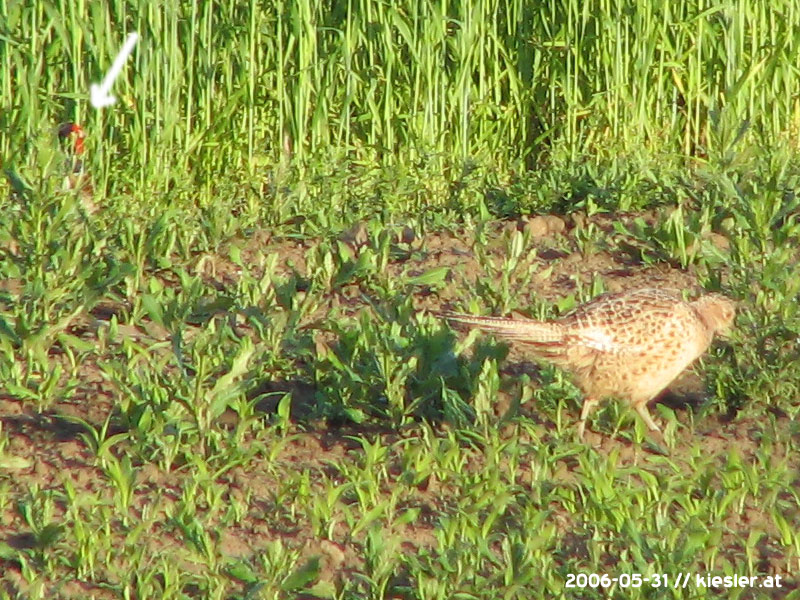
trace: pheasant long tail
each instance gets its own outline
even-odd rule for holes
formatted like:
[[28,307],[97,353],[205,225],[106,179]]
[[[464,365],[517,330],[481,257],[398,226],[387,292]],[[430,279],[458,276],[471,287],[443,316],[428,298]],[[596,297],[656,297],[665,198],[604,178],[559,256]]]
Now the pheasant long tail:
[[452,322],[462,323],[476,327],[484,331],[498,335],[509,340],[545,347],[563,342],[565,334],[563,326],[557,323],[498,317],[487,317],[466,315],[455,313],[443,312],[438,315]]

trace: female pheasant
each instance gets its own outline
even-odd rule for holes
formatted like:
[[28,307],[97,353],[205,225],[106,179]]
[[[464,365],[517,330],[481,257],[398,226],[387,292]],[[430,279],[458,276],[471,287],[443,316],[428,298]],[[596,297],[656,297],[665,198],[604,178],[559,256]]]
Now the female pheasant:
[[651,431],[661,431],[648,412],[647,404],[664,389],[687,367],[706,351],[717,333],[723,333],[731,327],[735,314],[735,305],[730,299],[717,294],[707,294],[691,302],[683,301],[677,291],[643,288],[625,292],[603,294],[555,321],[540,321],[495,317],[484,317],[450,313],[440,314],[446,319],[471,325],[513,341],[524,343],[533,353],[572,374],[585,396],[578,427],[578,438],[583,439],[586,421],[592,409],[603,399],[614,397],[625,401],[636,410]]

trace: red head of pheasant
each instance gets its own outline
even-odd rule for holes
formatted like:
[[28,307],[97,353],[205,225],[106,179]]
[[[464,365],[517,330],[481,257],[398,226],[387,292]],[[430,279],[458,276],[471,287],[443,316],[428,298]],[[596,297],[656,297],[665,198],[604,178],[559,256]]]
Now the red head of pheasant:
[[68,150],[71,155],[78,158],[84,154],[84,140],[86,135],[83,129],[75,123],[68,122],[61,125],[58,130],[58,134],[60,139],[64,140],[72,145]]

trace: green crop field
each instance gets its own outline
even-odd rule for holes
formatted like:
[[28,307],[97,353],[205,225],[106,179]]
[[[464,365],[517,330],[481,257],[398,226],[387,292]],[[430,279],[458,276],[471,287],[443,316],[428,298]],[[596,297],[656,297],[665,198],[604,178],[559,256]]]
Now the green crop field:
[[[399,600],[579,598],[800,598],[800,4],[795,0],[546,0],[377,0],[289,1],[0,0],[0,550],[0,599],[152,598]],[[601,293],[645,286],[722,293],[738,305],[735,325],[649,409],[664,434],[653,434],[623,402],[610,401],[590,416],[584,441],[575,438],[583,395],[566,373],[491,335],[466,334],[435,317],[439,310],[551,319]],[[117,103],[97,110],[89,102],[89,85],[102,81],[131,31],[140,36],[111,90]],[[71,121],[85,131],[78,173],[76,135],[59,140],[59,127]]]

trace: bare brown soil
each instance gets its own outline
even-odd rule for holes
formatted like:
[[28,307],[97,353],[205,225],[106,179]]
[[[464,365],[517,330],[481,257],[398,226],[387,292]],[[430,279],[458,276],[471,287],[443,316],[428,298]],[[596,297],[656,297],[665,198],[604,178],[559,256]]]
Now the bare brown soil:
[[[381,439],[384,445],[420,433],[412,427],[403,431],[351,426],[337,428],[306,422],[289,437],[275,459],[258,454],[244,467],[233,467],[217,480],[232,497],[249,498],[250,511],[237,527],[222,528],[214,534],[225,556],[246,558],[276,538],[307,556],[322,554],[322,580],[360,569],[358,546],[363,540],[351,538],[346,530],[339,531],[342,544],[317,539],[306,520],[294,518],[272,497],[282,470],[314,472],[313,486],[337,477],[329,462],[341,459],[361,460],[362,447],[351,436]],[[534,265],[533,285],[518,291],[517,305],[522,309],[537,302],[553,302],[578,291],[578,281],[587,289],[599,277],[608,291],[651,286],[698,290],[694,274],[662,262],[650,267],[639,261],[636,248],[602,242],[613,237],[612,218],[600,215],[592,219],[552,217],[549,221],[498,222],[491,227],[485,252],[500,265],[507,237],[520,228],[528,227],[535,250],[527,249],[521,262]],[[0,394],[0,420],[10,439],[7,454],[29,458],[30,465],[0,474],[0,485],[21,497],[29,487],[60,488],[68,479],[78,494],[101,491],[110,499],[114,494],[80,434],[84,429],[65,418],[76,415],[99,429],[112,412],[119,393],[92,361],[82,364],[82,385],[69,401],[58,402],[40,413],[26,403]],[[464,307],[466,288],[474,289],[478,281],[493,285],[476,258],[474,232],[463,229],[436,233],[398,231],[390,268],[393,276],[414,276],[443,265],[451,268],[446,285],[435,291],[420,288],[413,301],[419,310]],[[701,445],[703,452],[723,460],[730,446],[736,445],[745,461],[760,443],[751,435],[752,423],[712,416],[696,424],[696,430],[681,429],[676,447]],[[147,504],[150,514],[173,512],[187,481],[194,477],[189,466],[178,465],[167,473],[147,463],[138,470],[132,513],[139,516]],[[434,516],[447,508],[449,488],[429,478],[406,503],[421,509],[420,520],[395,532],[408,553],[435,545]],[[243,261],[254,261],[273,252],[279,255],[281,273],[303,276],[309,251],[318,241],[280,238],[264,230],[238,243],[244,246]],[[30,547],[33,541],[28,527],[13,504],[0,507],[0,542],[17,549]],[[652,456],[651,449],[587,431],[588,442],[601,453],[620,450],[620,466],[639,464]],[[512,348],[502,372],[508,387],[498,399],[498,416],[505,414],[514,393],[515,376],[528,371],[535,383],[537,370],[518,349]],[[689,371],[663,400],[680,411],[703,400],[705,389],[701,375]],[[239,269],[222,255],[199,257],[195,267],[210,283],[225,288],[237,280]],[[774,533],[774,524],[766,521],[756,505],[731,520],[727,544],[732,555],[754,523]],[[320,313],[335,305],[354,315],[364,309],[355,286],[345,286],[326,299]],[[168,340],[167,332],[153,324],[120,324],[122,334],[151,342]],[[301,381],[272,386],[293,392],[293,414],[302,419],[303,407],[312,401],[314,389]],[[139,539],[156,551],[179,545],[176,532],[166,529],[148,531]],[[93,322],[121,309],[110,303],[98,308],[73,329],[87,340],[94,335]],[[75,582],[60,590],[64,597],[116,597],[108,590]],[[6,590],[26,589],[17,563],[0,559]],[[600,233],[589,254],[578,251],[574,235],[593,222]],[[520,410],[545,436],[555,425],[528,404]],[[763,546],[758,559],[781,570],[780,555],[775,548]],[[345,239],[356,255],[362,245],[372,243],[359,228]],[[531,439],[526,429],[512,423],[503,426],[503,436],[518,436],[523,444]],[[466,449],[470,469],[484,469],[486,459],[479,451]],[[573,480],[574,459],[565,458],[557,471],[566,483]],[[530,463],[518,465],[520,483],[531,482]],[[557,514],[565,532],[570,528],[570,515]],[[124,554],[114,559],[116,569],[128,568]],[[575,553],[585,552],[585,540],[575,538]],[[63,518],[63,503],[57,503],[53,521]],[[679,465],[686,464],[680,454],[670,457]],[[394,457],[395,467],[392,476],[402,472]],[[577,421],[578,405],[569,407]],[[4,282],[5,289],[13,289],[13,282]],[[113,573],[107,572],[109,583],[114,583]]]

